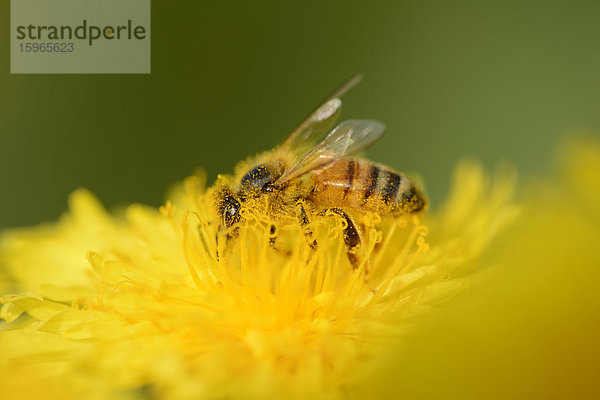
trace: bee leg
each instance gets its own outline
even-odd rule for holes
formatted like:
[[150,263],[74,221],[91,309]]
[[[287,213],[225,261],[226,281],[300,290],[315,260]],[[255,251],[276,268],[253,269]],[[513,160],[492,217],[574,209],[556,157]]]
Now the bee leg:
[[219,229],[215,234],[215,243],[216,245],[215,250],[216,262],[220,261],[219,245],[220,241],[219,235],[223,240],[224,246],[226,246],[228,241],[229,240],[236,237],[238,233],[238,228],[236,228],[232,231],[230,233],[224,225],[219,225]]
[[275,247],[275,243],[277,238],[276,233],[276,229],[275,225],[271,224],[270,228],[269,237],[269,245],[272,245],[270,246]]
[[360,263],[358,255],[358,251],[362,243],[362,239],[356,226],[346,212],[338,208],[331,208],[321,211],[319,214],[324,216],[329,211],[338,215],[344,219],[346,223],[343,233],[344,237],[344,241],[347,248],[347,256],[352,266],[355,270],[359,267]]
[[308,245],[313,251],[317,250],[318,245],[313,233],[309,226],[310,221],[309,220],[308,215],[304,206],[303,202],[298,202],[296,206],[297,215],[300,226],[303,228],[306,241]]
[[283,250],[276,246],[276,241],[277,237],[276,233],[277,231],[276,226],[272,224],[270,227],[269,236],[269,245],[276,251],[284,255],[289,255],[292,253],[288,250]]
[[[219,262],[221,257],[220,258],[221,255],[219,249],[220,239],[222,239],[223,243],[226,245],[228,240],[231,236],[228,234],[223,234],[224,230],[225,231],[222,225],[220,225],[218,230],[215,234],[215,249],[216,261]],[[221,238],[220,238],[219,237],[221,233]]]

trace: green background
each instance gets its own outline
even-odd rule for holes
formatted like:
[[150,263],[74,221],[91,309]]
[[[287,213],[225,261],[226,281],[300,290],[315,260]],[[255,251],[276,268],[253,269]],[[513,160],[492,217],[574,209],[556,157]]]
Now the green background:
[[544,1],[295,2],[286,4],[251,2],[152,1],[152,73],[148,75],[10,75],[9,0],[1,0],[0,17],[4,26],[0,39],[0,227],[28,225],[56,218],[66,207],[67,194],[81,186],[89,188],[109,207],[136,201],[159,206],[168,187],[201,165],[208,170],[211,181],[218,172],[230,172],[237,160],[275,145],[342,80],[357,72],[364,72],[364,81],[345,97],[344,118],[369,118],[384,121],[388,128],[385,137],[368,151],[369,157],[404,171],[416,171],[422,175],[435,207],[446,194],[451,167],[465,156],[476,157],[490,167],[501,161],[514,162],[522,175],[542,173],[550,167],[559,138],[578,132],[600,132],[600,2]]

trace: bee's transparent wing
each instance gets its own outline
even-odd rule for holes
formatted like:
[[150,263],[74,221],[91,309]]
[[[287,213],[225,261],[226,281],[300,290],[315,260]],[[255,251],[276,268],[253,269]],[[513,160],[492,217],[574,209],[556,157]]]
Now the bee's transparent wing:
[[330,164],[343,157],[352,155],[368,147],[381,137],[385,128],[384,124],[373,120],[349,120],[341,123],[327,135],[325,139],[308,151],[301,157],[277,180],[276,184],[280,184],[303,175],[313,170],[325,167]]
[[341,112],[342,104],[340,98],[333,98],[328,100],[320,106],[307,117],[292,133],[282,144],[283,148],[297,152],[308,146],[312,145],[328,132],[330,131]]
[[297,150],[308,145],[312,145],[316,142],[331,129],[341,113],[342,103],[339,98],[362,79],[362,75],[359,74],[354,76],[345,82],[336,90],[316,109],[305,119],[299,125],[280,146],[288,150],[292,149]]

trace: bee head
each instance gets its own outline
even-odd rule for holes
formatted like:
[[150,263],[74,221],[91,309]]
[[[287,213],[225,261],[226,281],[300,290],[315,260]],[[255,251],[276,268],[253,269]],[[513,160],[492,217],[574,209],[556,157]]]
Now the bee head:
[[230,187],[227,185],[222,187],[214,194],[214,204],[219,216],[220,216],[223,227],[229,228],[241,221],[241,204]]
[[226,196],[222,201],[222,211],[221,213],[224,225],[228,228],[239,222],[241,218],[240,214],[240,210],[241,206],[237,199],[232,196]]

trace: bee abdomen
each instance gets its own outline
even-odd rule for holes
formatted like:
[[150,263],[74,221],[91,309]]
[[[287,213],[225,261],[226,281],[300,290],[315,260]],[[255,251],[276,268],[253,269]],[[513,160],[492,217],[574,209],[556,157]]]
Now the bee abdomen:
[[387,173],[386,181],[381,191],[381,195],[382,199],[385,204],[389,204],[391,202],[397,202],[397,198],[399,194],[403,194],[400,191],[400,184],[402,183],[402,179],[401,175],[391,171],[386,171]]
[[315,186],[311,196],[316,202],[328,207],[341,206],[361,211],[371,211],[383,214],[407,214],[419,211],[426,205],[423,197],[410,180],[405,176],[385,166],[367,161],[347,158],[339,160],[330,166],[314,174],[313,179]]
[[406,213],[415,212],[420,210],[424,204],[419,207],[416,207],[422,200],[415,187],[407,177],[388,168],[376,164],[371,166],[371,172],[369,176],[370,181],[365,193],[363,200],[363,206],[372,211],[376,211],[385,214],[391,212],[406,211]]

